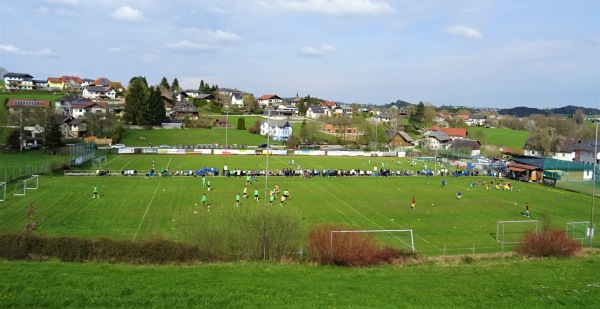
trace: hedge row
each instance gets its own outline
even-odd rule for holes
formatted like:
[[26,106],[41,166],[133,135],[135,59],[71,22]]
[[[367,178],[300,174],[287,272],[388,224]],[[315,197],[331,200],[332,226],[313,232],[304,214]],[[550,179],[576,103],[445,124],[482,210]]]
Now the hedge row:
[[22,233],[0,234],[0,257],[12,260],[36,260],[57,259],[67,262],[84,262],[93,261],[116,262],[139,264],[163,264],[178,263],[187,264],[202,261],[211,261],[210,256],[206,256],[195,246],[160,239],[140,241],[115,240],[103,238],[94,240],[74,237],[47,237],[32,233],[24,232]]

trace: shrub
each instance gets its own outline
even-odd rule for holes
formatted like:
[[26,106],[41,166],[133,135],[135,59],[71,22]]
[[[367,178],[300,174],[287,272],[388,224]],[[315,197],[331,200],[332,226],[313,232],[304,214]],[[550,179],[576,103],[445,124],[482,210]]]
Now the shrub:
[[241,118],[238,118],[237,126],[237,130],[245,130],[245,119],[243,117],[239,117]]
[[116,127],[115,131],[112,136],[112,143],[119,143],[122,137],[123,127],[120,125]]
[[372,234],[350,233],[335,233],[332,240],[331,235],[331,231],[342,230],[352,230],[342,225],[320,225],[312,227],[308,236],[308,250],[311,260],[326,265],[353,266],[364,266],[388,263],[391,264],[398,261],[405,262],[410,258],[415,258],[419,256],[414,253],[395,249],[390,247],[378,247]]
[[517,247],[517,252],[528,257],[567,257],[572,256],[581,250],[582,248],[580,243],[574,239],[568,237],[564,231],[553,229],[555,230],[548,230],[540,232],[531,232],[525,233],[523,242]]

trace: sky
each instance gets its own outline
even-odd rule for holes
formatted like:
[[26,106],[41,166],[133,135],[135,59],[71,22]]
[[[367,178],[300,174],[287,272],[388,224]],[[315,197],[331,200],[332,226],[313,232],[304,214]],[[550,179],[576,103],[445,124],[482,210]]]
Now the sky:
[[273,93],[281,97],[310,96],[344,103],[385,104],[398,100],[455,106],[507,108],[520,106],[550,108],[571,105],[600,108],[600,1],[595,0],[201,0],[0,0],[0,66],[11,72],[31,74],[36,80],[70,75],[93,79],[104,77],[127,84],[133,76],[145,76],[150,84],[158,84],[164,76],[171,82],[176,78],[184,89],[197,89],[201,80],[220,87],[233,88],[260,96]]

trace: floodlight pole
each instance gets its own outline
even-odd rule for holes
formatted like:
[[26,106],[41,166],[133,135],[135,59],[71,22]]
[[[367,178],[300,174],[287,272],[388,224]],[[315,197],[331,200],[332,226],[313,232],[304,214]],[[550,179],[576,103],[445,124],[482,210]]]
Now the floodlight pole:
[[592,189],[592,201],[591,205],[590,224],[590,228],[588,236],[589,238],[589,247],[592,248],[593,246],[592,242],[593,238],[594,224],[594,217],[595,195],[595,189],[597,180],[597,176],[596,172],[598,168],[598,155],[597,151],[598,141],[598,122],[596,122],[596,127],[594,145],[594,152],[593,156],[594,160],[593,176]]
[[228,146],[228,127],[229,125],[228,120],[228,116],[229,110],[227,107],[226,112],[226,121],[225,125],[226,129],[226,141],[225,145],[226,149],[230,148]]
[[267,139],[267,146],[265,150],[266,152],[266,167],[265,182],[265,186],[264,197],[265,205],[268,205],[267,195],[268,189],[268,184],[269,164],[269,160],[270,140],[270,127],[271,109],[269,109],[267,124],[267,135],[266,133]]

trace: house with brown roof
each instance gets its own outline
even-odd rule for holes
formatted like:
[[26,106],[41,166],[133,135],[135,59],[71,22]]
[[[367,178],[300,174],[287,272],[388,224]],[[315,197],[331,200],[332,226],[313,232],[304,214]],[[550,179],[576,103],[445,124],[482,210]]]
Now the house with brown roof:
[[113,101],[116,97],[116,91],[113,87],[109,86],[88,86],[83,89],[83,94],[82,94],[84,98],[97,99],[113,99]]
[[6,106],[10,113],[16,112],[23,109],[46,108],[50,107],[50,100],[36,100],[16,98],[9,98]]
[[414,145],[414,141],[406,132],[402,131],[400,131],[386,130],[387,142],[387,144],[393,147],[413,147]]
[[224,128],[229,128],[231,127],[229,123],[227,118],[219,118],[215,120],[215,127]]
[[263,95],[257,99],[258,104],[263,108],[278,106],[282,104],[283,103],[283,99],[276,95],[272,94],[266,94],[268,95]]
[[61,126],[61,132],[63,136],[68,138],[71,137],[84,137],[86,134],[88,129],[85,120],[72,117],[69,116],[63,119]]
[[480,155],[481,144],[478,140],[466,139],[455,139],[450,142],[449,148],[454,150],[460,153],[465,153],[469,155],[471,157]]
[[197,106],[191,102],[183,101],[176,101],[170,110],[167,114],[172,118],[178,118],[180,119],[185,117],[196,118],[199,116],[199,112]]

